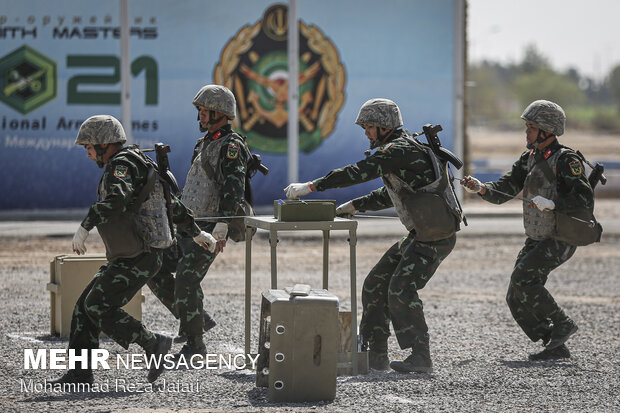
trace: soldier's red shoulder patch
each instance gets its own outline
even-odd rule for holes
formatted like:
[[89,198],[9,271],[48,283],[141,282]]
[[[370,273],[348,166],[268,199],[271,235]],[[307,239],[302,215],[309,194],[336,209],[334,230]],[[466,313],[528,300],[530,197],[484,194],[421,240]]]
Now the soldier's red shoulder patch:
[[229,159],[235,159],[238,157],[239,153],[239,147],[233,144],[229,144],[227,150],[226,157]]
[[578,160],[574,160],[570,162],[569,163],[569,167],[573,175],[578,176],[582,174],[583,172],[583,168],[581,164]]
[[128,172],[128,167],[124,165],[117,165],[114,170],[113,175],[118,178],[123,178],[127,176]]

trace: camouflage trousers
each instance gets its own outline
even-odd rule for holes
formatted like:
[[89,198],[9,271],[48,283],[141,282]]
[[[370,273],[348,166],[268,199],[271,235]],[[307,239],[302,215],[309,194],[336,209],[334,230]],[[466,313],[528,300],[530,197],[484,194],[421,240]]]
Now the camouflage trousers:
[[161,267],[162,263],[162,250],[155,250],[143,253],[134,258],[121,258],[115,259],[102,266],[92,280],[86,287],[78,299],[73,311],[69,344],[69,349],[94,349],[99,347],[99,335],[102,331],[126,350],[131,342],[143,346],[154,339],[154,335],[141,323],[122,309]]
[[177,243],[178,253],[170,249],[166,251],[161,271],[150,281],[148,285],[157,297],[180,322],[179,335],[201,336],[203,331],[204,317],[205,312],[203,306],[204,293],[201,287],[201,283],[216,256],[195,243],[192,238],[177,236]]
[[372,349],[373,342],[379,343],[386,341],[390,334],[389,324],[391,320],[400,348],[410,348],[418,344],[428,343],[429,335],[423,311],[423,304],[418,295],[418,291],[424,287],[436,271],[441,262],[447,257],[455,246],[456,236],[433,242],[418,242],[412,233],[393,245],[383,256],[366,277],[363,287],[362,296],[363,312],[360,328],[364,340],[369,340]]
[[514,319],[530,339],[535,342],[541,339],[548,339],[551,331],[551,322],[558,323],[564,321],[568,318],[555,301],[545,286],[549,273],[565,262],[574,254],[576,247],[553,239],[546,239],[538,242],[528,237],[524,246],[518,255],[509,284],[506,300]]
[[160,271],[148,281],[147,285],[153,293],[159,300],[171,313],[177,320],[179,318],[177,310],[174,304],[174,294],[175,278],[174,276],[180,255],[178,243],[179,241],[179,236],[177,236],[177,243],[163,251],[163,262]]

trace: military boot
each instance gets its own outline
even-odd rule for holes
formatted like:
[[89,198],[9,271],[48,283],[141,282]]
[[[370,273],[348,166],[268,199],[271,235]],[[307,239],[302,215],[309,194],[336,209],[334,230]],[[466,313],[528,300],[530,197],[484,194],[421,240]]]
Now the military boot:
[[93,374],[91,369],[70,369],[62,376],[56,379],[47,381],[47,383],[54,385],[55,384],[92,384],[94,380]]
[[568,348],[564,343],[558,347],[551,349],[546,348],[542,351],[538,353],[528,355],[528,359],[532,361],[539,361],[552,360],[565,359],[570,358],[570,352]]
[[371,369],[384,371],[389,369],[389,360],[387,352],[388,347],[387,340],[380,340],[375,342],[373,341],[368,344],[369,348],[369,354],[368,352],[369,362],[369,366]]
[[567,317],[563,322],[561,322],[554,326],[551,332],[550,340],[546,347],[549,351],[550,350],[554,349],[564,344],[578,329],[578,327],[575,322],[571,319]]
[[179,352],[175,354],[175,358],[179,358],[184,357],[188,363],[191,357],[196,355],[205,356],[207,352],[206,347],[204,343],[201,335],[199,336],[189,336],[187,343],[183,345],[183,346]]
[[402,361],[394,361],[390,363],[390,367],[397,372],[406,373],[414,372],[419,373],[428,373],[432,372],[432,364],[429,345],[428,342],[416,343],[412,348],[412,354]]
[[[216,322],[211,315],[206,312],[205,312],[204,316],[203,333],[206,333],[218,324]],[[174,339],[174,343],[183,343],[187,341],[187,335],[180,333]]]
[[390,365],[389,358],[387,352],[377,352],[370,350],[368,354],[369,362],[369,366],[371,369],[383,371],[388,370]]
[[164,355],[168,353],[172,345],[172,338],[155,332],[155,337],[153,342],[148,344],[144,348],[147,357],[151,364],[147,377],[148,383],[152,383],[163,373],[164,367]]

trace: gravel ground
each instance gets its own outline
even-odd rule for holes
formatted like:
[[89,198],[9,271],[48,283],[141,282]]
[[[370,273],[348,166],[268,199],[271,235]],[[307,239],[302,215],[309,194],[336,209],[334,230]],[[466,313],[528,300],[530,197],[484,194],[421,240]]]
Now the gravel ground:
[[[531,343],[514,322],[504,300],[509,274],[524,237],[517,233],[502,234],[496,229],[494,235],[463,231],[452,254],[447,258],[421,294],[431,335],[431,349],[434,365],[434,373],[404,375],[391,371],[338,379],[336,399],[332,402],[279,404],[268,402],[267,389],[255,387],[255,374],[249,370],[167,370],[158,383],[166,379],[169,388],[155,387],[153,392],[114,390],[116,379],[138,385],[146,382],[146,372],[138,370],[96,370],[95,382],[110,385],[109,391],[84,393],[24,392],[19,381],[39,383],[62,374],[51,370],[24,370],[23,348],[66,349],[67,342],[49,338],[49,294],[44,287],[49,279],[49,261],[56,255],[69,252],[70,236],[0,237],[0,311],[5,315],[0,320],[0,412],[17,412],[274,411],[534,411],[620,411],[620,268],[619,234],[607,234],[600,245],[579,248],[574,257],[551,275],[547,287],[581,329],[569,342],[573,358],[560,362],[528,362],[527,355],[542,349],[538,343]],[[232,243],[215,262],[203,283],[206,307],[220,324],[205,336],[211,353],[243,354],[244,245]],[[285,233],[280,236],[278,267],[280,287],[306,282],[318,289],[321,278],[321,239],[312,235],[302,237]],[[253,269],[252,350],[256,350],[260,293],[269,287],[269,246],[264,232],[259,232],[253,246]],[[330,290],[340,298],[340,308],[349,311],[348,245],[345,237],[334,232],[330,248]],[[399,231],[384,231],[375,236],[360,237],[357,250],[358,292],[366,274],[387,248],[403,234]],[[143,321],[151,329],[173,334],[178,326],[174,319],[146,288]],[[113,355],[140,351],[133,344],[128,352],[108,339],[100,344]],[[390,359],[402,359],[407,355],[390,336]],[[94,236],[88,245],[90,254],[103,251],[102,245]],[[603,209],[605,216],[620,217],[616,203]],[[497,219],[508,228],[521,218]]]

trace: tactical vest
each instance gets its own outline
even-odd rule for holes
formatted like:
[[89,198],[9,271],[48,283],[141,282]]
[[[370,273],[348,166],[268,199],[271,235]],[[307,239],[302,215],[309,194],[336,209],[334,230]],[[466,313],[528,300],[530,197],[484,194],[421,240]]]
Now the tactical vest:
[[569,148],[563,147],[546,160],[536,162],[534,156],[530,156],[527,163],[528,173],[524,182],[523,195],[523,206],[524,224],[526,235],[535,240],[540,240],[552,238],[577,246],[584,246],[601,240],[602,227],[596,220],[593,214],[593,207],[588,209],[584,208],[575,210],[558,212],[554,211],[541,211],[537,208],[529,208],[530,200],[538,194],[557,203],[558,198],[556,169],[558,160],[565,153],[575,153]]
[[[173,240],[168,221],[163,187],[154,162],[136,149],[130,148],[125,148],[115,156],[127,156],[148,170],[147,181],[140,192],[124,211],[107,222],[96,226],[106,248],[106,256],[108,260],[119,258],[132,258],[152,248],[164,249],[169,247],[173,244]],[[98,190],[98,199],[103,199],[107,196],[102,177]]]
[[[553,210],[542,211],[537,208],[529,208],[530,200],[538,195],[556,202],[558,198],[556,172],[557,161],[561,155],[571,151],[566,148],[561,148],[547,159],[536,162],[533,155],[529,156],[527,164],[528,172],[524,182],[523,193],[523,212],[525,233],[530,238],[537,240],[542,240],[555,236],[556,214]],[[546,161],[548,168],[544,165]]]
[[462,219],[462,213],[448,179],[448,165],[437,158],[431,148],[427,148],[410,141],[417,149],[425,152],[429,155],[434,171],[436,180],[426,186],[414,189],[393,173],[386,174],[382,178],[399,218],[408,231],[416,230],[416,240],[423,242],[429,242],[436,241],[450,237],[459,230]]
[[[239,137],[234,132],[213,141],[202,140],[198,149],[198,154],[193,161],[187,176],[182,196],[183,203],[194,212],[195,217],[215,217],[221,214],[220,208],[221,190],[224,179],[221,169],[221,161],[220,157],[221,149],[234,137]],[[243,218],[233,218],[228,225],[228,237],[236,242],[245,240],[245,227]],[[255,215],[252,206],[243,198],[240,204],[235,207],[235,216],[244,216]],[[249,153],[249,149],[246,144],[242,149]]]
[[227,144],[233,136],[233,132],[214,141],[202,140],[198,149],[199,153],[195,158],[188,173],[182,195],[182,200],[185,205],[194,212],[195,217],[202,217],[219,216],[219,211],[221,184],[224,180],[220,166],[220,155],[222,147]]

